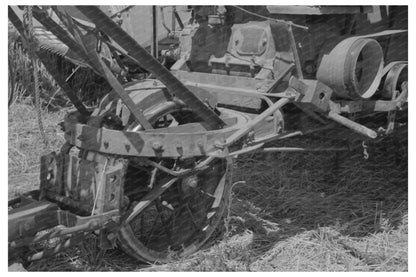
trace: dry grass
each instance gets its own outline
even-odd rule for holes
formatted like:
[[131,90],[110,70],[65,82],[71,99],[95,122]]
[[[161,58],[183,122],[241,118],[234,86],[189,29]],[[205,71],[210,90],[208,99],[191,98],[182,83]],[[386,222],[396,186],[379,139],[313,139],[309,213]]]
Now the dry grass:
[[[18,33],[9,21],[8,28],[8,54],[9,70],[9,96],[11,104],[16,103],[34,103],[33,69],[32,60],[29,56],[28,51]],[[48,54],[50,62],[56,66],[56,70],[59,70],[66,79],[71,88],[73,93],[79,97],[86,105],[93,105],[110,90],[110,87],[104,79],[98,76],[91,70],[87,68],[79,68],[62,57],[54,54]],[[38,73],[40,85],[40,100],[42,108],[51,111],[58,111],[63,107],[71,107],[71,103],[40,61],[36,60],[38,67]],[[10,79],[12,79],[13,83],[10,83]]]
[[37,124],[37,112],[33,106],[24,104],[15,104],[9,109],[8,116],[8,158],[9,198],[24,191],[36,189],[39,181],[40,164],[40,156],[50,152],[59,150],[64,141],[63,133],[57,124],[62,121],[64,115],[67,110],[63,110],[56,113],[49,113],[42,110],[42,118],[45,129],[46,136],[49,142],[48,148],[43,144],[42,137]]
[[[407,191],[407,130],[401,130],[381,141],[369,144],[370,159],[364,161],[362,151],[359,147],[351,152],[341,153],[319,153],[253,154],[241,157],[235,163],[232,201],[226,232],[218,233],[204,249],[185,259],[180,259],[168,264],[151,266],[137,263],[117,249],[99,253],[94,235],[77,247],[50,258],[26,265],[29,271],[252,271],[407,271],[408,266]],[[58,150],[64,138],[57,125],[65,111],[54,113],[43,112],[43,118],[50,144],[50,149],[44,149],[37,126],[35,110],[30,105],[16,104],[9,111],[9,198],[23,191],[36,188],[39,168],[39,155],[52,150]],[[312,144],[313,138],[305,138],[289,141],[293,145],[302,146]]]

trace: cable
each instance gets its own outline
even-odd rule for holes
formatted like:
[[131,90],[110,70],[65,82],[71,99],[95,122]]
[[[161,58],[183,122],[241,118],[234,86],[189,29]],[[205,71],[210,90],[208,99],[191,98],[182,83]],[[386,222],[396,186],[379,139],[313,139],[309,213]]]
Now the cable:
[[290,21],[281,20],[264,16],[253,12],[251,12],[245,9],[238,6],[231,6],[238,9],[242,11],[251,15],[257,16],[257,17],[272,21],[285,24],[288,25],[306,30],[310,29],[309,28],[305,26],[296,24]]

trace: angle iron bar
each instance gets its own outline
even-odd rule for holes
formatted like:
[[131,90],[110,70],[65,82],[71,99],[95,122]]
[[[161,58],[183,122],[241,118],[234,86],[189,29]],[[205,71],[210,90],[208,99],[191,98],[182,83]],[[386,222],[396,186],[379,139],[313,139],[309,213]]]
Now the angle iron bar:
[[191,108],[199,112],[200,117],[204,120],[211,129],[222,128],[225,124],[223,121],[214,111],[210,109],[199,99],[162,65],[130,36],[116,23],[106,16],[107,15],[98,8],[94,6],[76,6],[78,10],[79,10],[88,18],[102,31],[124,49],[133,57],[139,61],[144,68],[155,75],[159,80],[163,82],[170,91],[183,101]]

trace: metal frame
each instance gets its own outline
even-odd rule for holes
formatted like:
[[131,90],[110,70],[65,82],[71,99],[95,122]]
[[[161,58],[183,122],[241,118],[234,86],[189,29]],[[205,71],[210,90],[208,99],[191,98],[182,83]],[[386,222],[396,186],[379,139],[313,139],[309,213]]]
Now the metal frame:
[[[48,62],[46,56],[41,50],[36,53],[63,89],[78,110],[67,116],[63,125],[67,144],[98,153],[134,158],[140,163],[147,163],[175,177],[161,186],[155,188],[133,207],[133,213],[127,220],[144,209],[147,203],[165,191],[177,178],[198,170],[208,164],[213,158],[227,158],[253,152],[334,151],[343,151],[347,148],[329,148],[264,147],[266,142],[291,138],[297,136],[329,129],[338,123],[367,138],[377,138],[377,132],[341,115],[359,112],[391,112],[403,108],[407,98],[407,88],[398,98],[387,101],[381,100],[336,101],[331,100],[332,90],[317,80],[304,80],[291,25],[287,25],[294,59],[274,80],[265,79],[260,81],[242,77],[225,76],[181,71],[170,72],[114,22],[95,6],[75,6],[95,24],[99,31],[104,33],[117,44],[138,64],[152,73],[163,83],[143,87],[143,89],[166,88],[172,98],[176,98],[182,101],[203,119],[204,124],[194,123],[168,128],[154,130],[144,115],[143,109],[136,107],[128,93],[96,51],[96,43],[83,35],[84,31],[69,16],[59,13],[61,19],[70,31],[65,30],[48,17],[42,10],[34,7],[34,17],[66,44],[96,72],[105,78],[118,96],[145,130],[135,132],[121,131],[91,126],[79,119],[88,117],[91,113],[80,101]],[[109,210],[102,210],[96,215],[81,217],[68,211],[61,210],[59,206],[72,206],[78,204],[71,202],[71,197],[63,197],[58,193],[44,189],[38,199],[26,199],[28,204],[9,212],[9,251],[50,238],[72,236],[72,242],[68,240],[59,248],[33,255],[29,260],[34,260],[59,251],[82,239],[83,232],[113,228],[119,224],[122,206]],[[218,95],[240,95],[252,101],[264,101],[269,107],[255,116],[249,117],[245,114],[225,109],[218,110],[225,114],[230,113],[234,121],[228,124],[199,98],[195,90],[201,90]],[[320,127],[285,132],[277,127],[283,120],[281,110],[290,103],[294,104],[307,114],[321,122]],[[172,171],[150,160],[151,157],[166,158],[189,157],[206,156],[207,160],[192,169],[183,171]],[[9,19],[24,36],[23,24],[9,6]],[[272,92],[279,82],[290,74],[289,87],[283,92]],[[35,231],[52,227],[58,225],[66,226],[55,231],[51,231],[43,235],[34,235]],[[268,132],[262,133],[257,130],[259,126],[267,126]],[[101,162],[102,175],[106,172]],[[43,202],[44,199],[58,203]],[[44,217],[46,221],[37,221]]]

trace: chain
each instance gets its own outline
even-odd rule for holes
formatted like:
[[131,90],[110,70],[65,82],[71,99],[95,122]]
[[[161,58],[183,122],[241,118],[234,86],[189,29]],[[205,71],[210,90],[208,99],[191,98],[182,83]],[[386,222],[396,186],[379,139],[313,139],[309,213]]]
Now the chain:
[[24,18],[25,24],[28,28],[28,32],[27,34],[29,54],[30,55],[33,68],[34,88],[35,104],[35,108],[37,111],[37,117],[38,125],[45,147],[47,148],[49,143],[47,138],[45,132],[42,120],[40,97],[40,95],[39,69],[35,54],[36,44],[34,37],[33,28],[33,23],[32,6],[26,6],[24,12]]
[[369,155],[367,150],[368,148],[368,146],[367,146],[365,141],[362,141],[363,153],[363,157],[366,161],[369,157]]

